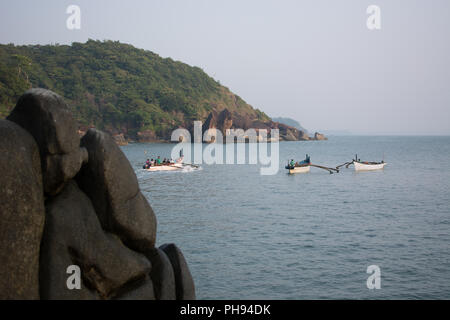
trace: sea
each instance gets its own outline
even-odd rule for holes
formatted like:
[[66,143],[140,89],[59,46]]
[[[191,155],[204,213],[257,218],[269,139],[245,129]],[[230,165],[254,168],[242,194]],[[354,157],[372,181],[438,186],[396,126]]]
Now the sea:
[[[158,221],[157,244],[174,243],[182,250],[194,279],[198,299],[450,299],[450,136],[332,136],[326,141],[280,142],[279,147],[279,171],[274,175],[260,175],[261,164],[203,164],[198,168],[188,167],[180,172],[147,172],[141,168],[147,158],[170,157],[175,144],[131,144],[121,147],[135,170],[141,189],[155,212]],[[310,155],[312,164],[333,167],[352,160],[356,155],[363,161],[386,161],[384,170],[370,172],[355,172],[353,166],[333,174],[318,168],[312,168],[310,173],[290,175],[285,168],[288,159],[303,160],[306,154]]]

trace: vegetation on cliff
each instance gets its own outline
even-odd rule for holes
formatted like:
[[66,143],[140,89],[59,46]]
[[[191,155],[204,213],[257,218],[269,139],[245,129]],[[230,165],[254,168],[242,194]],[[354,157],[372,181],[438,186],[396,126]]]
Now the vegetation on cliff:
[[226,109],[236,118],[244,118],[254,122],[271,123],[270,118],[262,112],[253,108],[239,97],[210,77],[201,69],[167,58],[163,58],[152,52],[136,48],[130,45],[111,41],[102,42],[90,40],[85,43],[74,43],[70,45],[40,45],[16,46],[12,44],[0,45],[0,117],[4,118],[11,111],[20,95],[30,87],[40,87],[52,90],[63,96],[66,100],[81,128],[93,126],[114,134],[122,133],[131,138],[138,136],[138,132],[149,132],[157,138],[166,139],[172,129],[179,126],[187,127],[195,120],[205,120],[213,112],[219,112]]

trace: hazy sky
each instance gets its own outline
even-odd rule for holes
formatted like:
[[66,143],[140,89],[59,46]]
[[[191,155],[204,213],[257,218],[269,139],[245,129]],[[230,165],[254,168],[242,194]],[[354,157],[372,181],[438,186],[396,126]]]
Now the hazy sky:
[[[293,0],[141,0],[114,1],[110,0],[79,1],[51,0],[1,0],[0,5],[0,43],[37,44],[85,42],[88,38],[118,40],[201,68],[252,105],[272,116],[290,116],[310,130],[346,130],[357,133],[378,134],[450,134],[450,0],[370,0],[311,0],[307,1]],[[66,27],[66,9],[71,3],[81,7],[81,30],[70,31]],[[381,7],[381,30],[369,30],[366,25],[368,6],[373,4]]]

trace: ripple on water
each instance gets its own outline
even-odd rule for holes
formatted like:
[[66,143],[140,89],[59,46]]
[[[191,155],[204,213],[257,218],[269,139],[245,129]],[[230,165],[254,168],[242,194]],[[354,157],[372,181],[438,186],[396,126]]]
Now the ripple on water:
[[[135,169],[143,193],[149,200],[158,218],[158,243],[174,242],[180,246],[188,262],[196,283],[198,297],[202,299],[334,299],[338,298],[389,299],[450,299],[450,161],[450,138],[420,137],[333,137],[325,144],[318,142],[280,143],[280,159],[301,158],[306,153],[312,155],[313,162],[331,165],[345,162],[356,152],[364,159],[380,159],[384,152],[388,164],[383,172],[355,173],[351,168],[332,175],[315,169],[309,174],[289,176],[282,169],[276,176],[260,176],[257,166],[202,165],[201,169],[179,172],[149,173],[141,169],[146,150],[153,154],[169,157],[172,146],[168,144],[141,145],[135,144],[122,148]],[[367,265],[379,264],[382,274],[382,290],[370,290],[366,289]],[[431,156],[436,160],[430,163],[421,161]],[[404,159],[410,159],[407,166]]]

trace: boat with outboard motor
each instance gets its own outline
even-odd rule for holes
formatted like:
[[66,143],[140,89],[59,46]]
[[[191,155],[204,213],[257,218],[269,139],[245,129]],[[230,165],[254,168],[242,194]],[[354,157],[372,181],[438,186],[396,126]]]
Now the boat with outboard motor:
[[158,163],[159,158],[155,161],[151,160],[151,163],[148,159],[146,163],[143,167],[144,170],[149,172],[170,171],[179,171],[190,167],[195,169],[199,169],[199,166],[197,165],[187,163],[183,163],[184,159],[182,152],[180,152],[180,156],[175,162],[171,160],[168,160],[164,159],[163,163]]
[[172,162],[166,161],[158,165],[155,161],[152,165],[148,161],[143,167],[143,169],[149,172],[168,171],[176,171],[181,170],[186,166],[183,162],[184,157],[182,156],[179,158],[174,162]]

